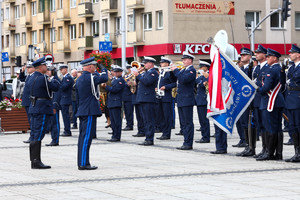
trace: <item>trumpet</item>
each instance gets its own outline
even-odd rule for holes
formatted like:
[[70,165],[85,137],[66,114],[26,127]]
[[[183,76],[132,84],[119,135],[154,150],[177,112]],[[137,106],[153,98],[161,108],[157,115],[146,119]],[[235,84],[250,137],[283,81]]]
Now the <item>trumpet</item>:
[[168,72],[173,70],[171,68],[175,66],[176,67],[180,70],[184,69],[185,68],[183,62],[179,61],[177,62],[176,63],[171,65],[172,66],[162,67],[159,68],[161,71],[163,68],[164,72]]

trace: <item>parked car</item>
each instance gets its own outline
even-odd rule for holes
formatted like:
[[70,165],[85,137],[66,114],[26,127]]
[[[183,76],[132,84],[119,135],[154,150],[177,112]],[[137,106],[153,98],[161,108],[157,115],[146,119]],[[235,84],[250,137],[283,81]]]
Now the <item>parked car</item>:
[[6,83],[7,89],[7,90],[2,91],[3,97],[3,98],[7,97],[8,98],[12,98],[13,91],[12,84],[13,83]]

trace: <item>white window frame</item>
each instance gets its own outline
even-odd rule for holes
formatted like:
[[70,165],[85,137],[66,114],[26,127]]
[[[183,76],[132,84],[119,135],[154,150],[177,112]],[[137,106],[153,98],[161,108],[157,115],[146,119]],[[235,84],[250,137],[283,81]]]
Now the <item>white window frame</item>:
[[54,42],[52,43],[56,42],[56,33],[55,28],[50,28],[49,31],[50,29],[49,33],[50,31],[50,42]]
[[63,39],[63,27],[61,26],[59,27],[58,28],[58,32],[59,36],[58,40],[59,38],[59,41],[62,41]]
[[5,7],[5,12],[4,19],[9,20],[10,18],[10,8],[9,7]]
[[4,10],[5,9],[1,8],[1,17],[0,15],[1,19],[1,23],[2,22],[4,21]]
[[[295,12],[295,28],[296,30],[300,30],[300,12]],[[299,25],[297,28],[297,21]],[[297,20],[297,16],[298,14],[298,18]]]
[[79,38],[83,38],[84,36],[84,23],[79,23]]
[[[151,31],[153,26],[152,19],[152,13],[150,12],[148,13],[144,13],[143,16],[143,30],[146,31]],[[151,19],[151,28],[150,25],[150,17]],[[146,24],[146,28],[145,26]]]
[[63,7],[63,0],[58,0],[58,9],[62,9]]
[[135,19],[133,14],[129,15],[128,16],[128,32],[134,32],[135,30]]
[[26,16],[26,4],[22,4],[22,16]]
[[70,25],[69,28],[70,36],[70,40],[76,40],[76,25],[74,24],[72,25]]
[[36,16],[37,14],[37,2],[31,2],[31,14],[32,16]]
[[32,44],[35,44],[33,45],[37,44],[37,31],[33,31],[31,32],[32,36]]
[[92,0],[92,2],[93,4],[98,3],[99,3],[99,0]]
[[106,34],[107,32],[108,34],[108,19],[102,19],[102,35]]
[[41,44],[44,40],[44,30],[42,29],[41,28],[39,32],[40,34],[40,42]]
[[15,35],[15,46],[18,47],[20,46],[20,34],[18,33],[16,34]]
[[77,0],[70,0],[70,7],[72,8],[76,8],[76,6]]
[[15,19],[19,19],[20,17],[20,6],[18,5],[14,7],[15,11]]
[[[157,15],[157,28],[158,30],[162,30],[163,28],[164,23],[163,20],[164,19],[163,16],[163,11],[161,10],[162,11],[157,11],[156,17]],[[162,17],[162,25],[160,25],[160,20]]]
[[26,32],[22,32],[22,45],[26,45]]
[[56,10],[56,0],[50,0],[50,12],[55,12]]
[[[253,13],[254,22],[254,26],[255,26],[259,23],[260,19],[261,13],[260,11],[246,11],[245,14],[247,20],[247,13]],[[246,28],[247,29],[251,30],[251,23],[250,21],[248,28],[246,25],[247,21],[245,24]],[[258,29],[261,29],[261,26],[259,26]],[[258,18],[257,20],[257,16],[258,14]]]
[[[277,12],[279,13],[275,13],[271,16],[270,17],[270,29],[273,30],[283,30],[284,28],[284,24],[282,24],[281,16],[281,12]],[[279,26],[277,27],[271,27],[271,20],[273,15],[277,14],[276,15],[278,14],[278,22]]]
[[120,35],[121,33],[121,29],[122,25],[121,21],[121,17],[116,17],[115,20],[115,33],[116,35]]

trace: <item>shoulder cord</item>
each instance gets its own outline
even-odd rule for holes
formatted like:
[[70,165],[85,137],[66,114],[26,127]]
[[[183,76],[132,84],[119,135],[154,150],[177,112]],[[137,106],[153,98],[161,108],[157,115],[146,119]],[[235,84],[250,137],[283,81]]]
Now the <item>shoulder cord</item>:
[[97,89],[98,95],[97,95],[94,83],[94,81],[92,73],[91,73],[90,77],[91,75],[91,87],[93,96],[99,101],[99,97],[100,99],[99,94],[99,90],[98,92],[99,88],[97,86]]
[[48,86],[48,79],[47,81],[46,75],[44,75],[46,86],[48,95],[52,100],[53,96],[53,92],[52,91],[50,96],[50,94]]

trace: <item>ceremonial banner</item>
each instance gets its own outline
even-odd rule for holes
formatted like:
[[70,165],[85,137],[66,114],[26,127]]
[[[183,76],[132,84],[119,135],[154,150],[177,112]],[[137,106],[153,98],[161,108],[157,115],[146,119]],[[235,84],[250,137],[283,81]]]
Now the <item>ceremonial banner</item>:
[[227,133],[232,135],[233,128],[236,123],[240,117],[248,107],[255,95],[257,86],[252,82],[244,72],[238,67],[224,54],[218,50],[214,57],[211,67],[209,77],[208,109],[207,116],[211,118],[217,126]]
[[234,5],[234,1],[211,1],[191,0],[173,0],[173,13],[178,14],[205,14],[226,15],[233,15],[235,14]]

